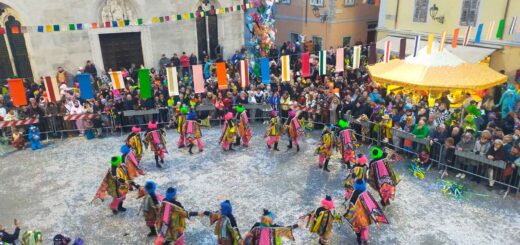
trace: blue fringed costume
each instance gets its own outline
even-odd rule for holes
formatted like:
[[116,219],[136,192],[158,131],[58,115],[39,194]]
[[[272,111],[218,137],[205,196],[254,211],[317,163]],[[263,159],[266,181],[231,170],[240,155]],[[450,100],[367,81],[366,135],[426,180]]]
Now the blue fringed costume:
[[497,107],[501,106],[502,112],[502,118],[506,117],[508,113],[514,109],[516,103],[520,98],[513,85],[508,85],[508,89],[502,94],[500,101]]
[[34,150],[41,149],[42,147],[39,129],[33,125],[29,127],[29,131],[28,136],[30,143],[31,141],[31,146],[32,150]]

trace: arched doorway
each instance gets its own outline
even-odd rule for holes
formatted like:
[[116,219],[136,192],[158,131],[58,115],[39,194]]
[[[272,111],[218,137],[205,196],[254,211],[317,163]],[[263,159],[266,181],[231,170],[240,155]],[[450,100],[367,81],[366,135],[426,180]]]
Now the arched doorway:
[[198,50],[199,58],[202,58],[204,52],[213,60],[217,58],[221,53],[219,46],[218,35],[218,18],[214,10],[220,8],[220,4],[216,1],[212,0],[200,0],[197,6],[197,10],[199,13],[203,12],[205,17],[198,17],[196,20],[197,34]]

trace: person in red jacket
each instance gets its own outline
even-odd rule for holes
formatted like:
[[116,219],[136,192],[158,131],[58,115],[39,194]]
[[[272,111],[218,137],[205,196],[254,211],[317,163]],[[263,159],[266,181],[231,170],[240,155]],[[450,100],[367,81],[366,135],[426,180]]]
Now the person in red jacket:
[[184,52],[183,51],[181,58],[180,57],[181,67],[181,76],[183,80],[188,73],[189,75],[190,60],[189,56]]

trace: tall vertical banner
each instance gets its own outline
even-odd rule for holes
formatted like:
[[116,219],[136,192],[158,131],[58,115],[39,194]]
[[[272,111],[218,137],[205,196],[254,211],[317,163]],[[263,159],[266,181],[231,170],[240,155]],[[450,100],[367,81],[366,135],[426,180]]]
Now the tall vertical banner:
[[513,35],[516,24],[517,18],[517,16],[514,16],[512,19],[512,20],[509,31],[509,35]]
[[245,89],[249,86],[249,68],[248,61],[246,60],[241,60],[240,63],[240,83],[242,88]]
[[83,99],[89,99],[94,98],[94,92],[92,86],[91,79],[91,75],[89,74],[83,73],[76,76],[79,86],[80,94],[80,98]]
[[391,51],[391,44],[390,40],[389,40],[385,42],[384,57],[384,62],[387,63],[390,61]]
[[319,51],[319,75],[326,75],[327,72],[325,71],[327,70],[326,67],[327,63],[326,58],[326,51],[322,50],[323,51]]
[[494,29],[495,23],[495,21],[491,21],[490,24],[489,29],[488,27],[488,32],[487,39],[490,40],[492,39]]
[[218,88],[219,90],[223,90],[228,89],[228,85],[226,67],[226,63],[222,62],[217,62],[216,64],[216,68],[218,84]]
[[345,63],[344,58],[344,48],[338,48],[336,51],[336,70],[335,68],[336,73],[343,72],[344,70]]
[[427,54],[431,54],[433,49],[434,35],[435,34],[429,34],[428,39],[427,50]]
[[151,83],[150,70],[148,69],[140,69],[138,72],[138,79],[140,91],[140,97],[143,99],[147,99],[152,98],[152,87]]
[[109,72],[112,83],[112,87],[117,90],[124,89],[125,87],[124,79],[123,79],[121,71],[118,71],[114,72]]
[[288,55],[283,55],[285,56],[281,56],[282,77],[282,81],[287,81],[287,82],[291,81],[291,77],[290,62],[290,56]]
[[419,34],[417,37],[416,35],[414,42],[414,46],[413,57],[416,57],[418,54],[421,40],[421,36]]
[[358,45],[353,47],[352,64],[352,69],[358,69],[360,67],[361,57],[361,45]]
[[405,59],[406,55],[406,40],[408,39],[404,38],[401,38],[400,41],[399,58],[400,59],[402,60]]
[[505,25],[505,19],[501,19],[503,20],[500,20],[497,31],[496,37],[497,39],[501,39],[503,38],[503,34]]
[[260,66],[262,82],[264,84],[269,84],[271,83],[270,70],[269,59],[267,58],[261,58],[260,61]]
[[483,29],[483,24],[479,24],[478,29],[477,27],[477,32],[475,38],[475,43],[480,43],[481,41],[481,37]]
[[444,50],[446,39],[447,32],[445,31],[444,31],[441,36],[440,44],[439,47],[439,51],[442,52]]
[[369,57],[368,64],[371,65],[376,64],[377,62],[377,48],[375,43],[371,43],[369,47]]
[[178,76],[177,68],[175,67],[166,67],[167,81],[169,96],[177,96],[179,95]]
[[192,68],[193,72],[194,92],[197,93],[205,93],[205,84],[203,74],[203,69],[202,65],[198,64],[200,65],[193,65]]
[[469,42],[470,32],[471,34],[471,26],[468,26],[466,30],[466,32],[463,43],[463,46],[467,46]]
[[454,31],[452,42],[452,48],[457,48],[458,43],[458,39],[460,31],[460,28],[456,28]]
[[61,98],[60,90],[59,90],[56,78],[53,76],[45,76],[44,79],[44,84],[47,95],[47,98],[49,102],[53,102],[54,103],[58,102]]
[[301,57],[302,69],[302,75],[305,79],[306,78],[311,76],[310,69],[310,57],[309,53],[302,53]]
[[11,96],[11,98],[12,102],[15,107],[27,105],[27,101],[25,88],[23,83],[23,79],[19,78],[15,78],[17,79],[8,79],[8,85]]

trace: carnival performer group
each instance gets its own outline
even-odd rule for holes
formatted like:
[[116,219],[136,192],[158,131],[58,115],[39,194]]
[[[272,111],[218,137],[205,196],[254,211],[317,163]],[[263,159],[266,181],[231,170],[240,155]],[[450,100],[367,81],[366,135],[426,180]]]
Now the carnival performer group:
[[[343,218],[347,221],[356,235],[358,244],[367,244],[369,237],[369,228],[371,224],[389,224],[382,207],[387,207],[395,197],[396,187],[400,179],[393,167],[390,154],[375,147],[370,150],[370,161],[365,154],[356,154],[356,139],[347,122],[340,120],[337,125],[328,125],[323,129],[318,146],[315,151],[319,156],[319,167],[328,172],[331,157],[336,149],[341,156],[341,161],[346,165],[345,194],[343,205],[336,207],[331,196],[327,196],[320,201],[319,207],[301,216],[294,225],[284,226],[274,223],[275,214],[264,208],[259,222],[254,224],[250,230],[241,235],[230,200],[221,201],[217,211],[188,211],[178,200],[178,188],[168,187],[163,195],[159,194],[157,183],[151,180],[146,181],[142,186],[134,182],[137,176],[144,175],[141,165],[143,149],[149,147],[154,154],[156,165],[160,169],[167,151],[165,131],[159,128],[157,122],[149,122],[147,131],[141,140],[141,129],[135,125],[120,150],[122,155],[110,158],[110,165],[94,198],[106,199],[107,195],[113,197],[109,207],[114,214],[127,211],[123,204],[128,192],[137,189],[138,193],[137,197],[142,199],[138,214],[143,213],[145,224],[149,230],[148,237],[156,237],[155,244],[184,244],[187,221],[192,217],[208,217],[218,243],[224,245],[279,245],[282,238],[294,240],[293,229],[304,228],[317,235],[318,244],[323,245],[330,244],[334,223],[342,223]],[[237,106],[235,117],[231,111],[225,114],[219,143],[224,151],[233,150],[233,145],[249,147],[252,134],[247,113],[243,106]],[[265,134],[268,149],[278,150],[278,145],[282,132],[288,136],[288,150],[296,146],[296,152],[300,151],[300,137],[305,136],[296,111],[291,110],[285,123],[281,126],[277,111],[273,111]],[[195,113],[182,109],[178,113],[177,126],[179,134],[178,147],[188,146],[188,153],[193,154],[192,149],[196,144],[200,153],[203,151],[202,132]],[[367,182],[381,197],[379,203],[367,190]],[[306,221],[306,225],[299,224]]]

